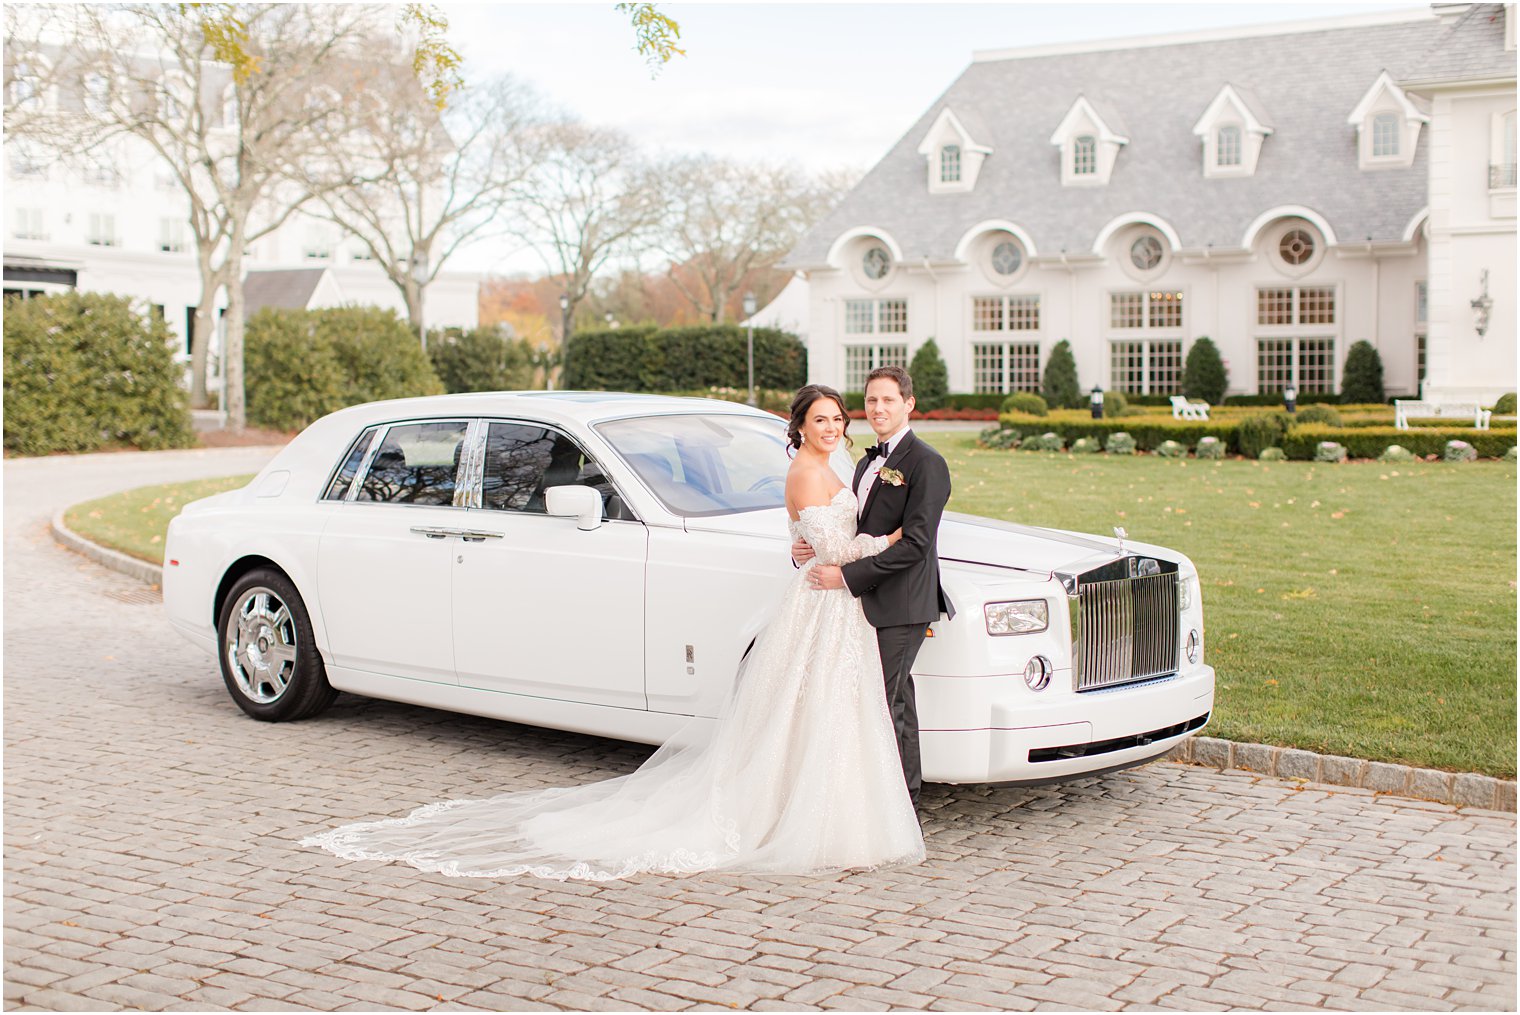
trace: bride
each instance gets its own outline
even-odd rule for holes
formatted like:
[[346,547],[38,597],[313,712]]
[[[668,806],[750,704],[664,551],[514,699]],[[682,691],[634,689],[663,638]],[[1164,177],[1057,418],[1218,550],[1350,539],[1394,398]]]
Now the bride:
[[900,537],[856,535],[856,498],[829,465],[841,439],[850,445],[843,399],[833,388],[808,384],[793,399],[788,434],[795,453],[785,484],[791,536],[806,540],[818,554],[792,578],[773,620],[752,649],[714,722],[693,721],[630,775],[585,785],[430,804],[403,818],[350,825],[301,840],[345,858],[398,861],[451,876],[496,878],[525,874],[554,879],[612,880],[646,872],[672,874],[711,870],[803,874],[916,862],[925,856],[920,828],[905,785],[885,693],[875,632],[849,591],[810,589],[806,576],[814,563],[841,564],[880,552]]

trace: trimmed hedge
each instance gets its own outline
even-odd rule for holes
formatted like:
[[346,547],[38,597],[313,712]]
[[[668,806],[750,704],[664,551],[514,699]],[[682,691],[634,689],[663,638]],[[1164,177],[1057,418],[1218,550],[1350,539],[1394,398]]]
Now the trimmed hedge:
[[[1223,404],[1227,406],[1276,406],[1280,407],[1284,405],[1282,394],[1274,393],[1247,395],[1230,395],[1225,397]],[[1300,406],[1312,404],[1329,404],[1338,405],[1343,402],[1339,394],[1306,394],[1300,393],[1295,403]]]
[[1323,441],[1333,441],[1343,445],[1351,458],[1378,458],[1391,444],[1398,444],[1419,456],[1444,454],[1447,441],[1455,439],[1464,440],[1473,446],[1481,458],[1500,458],[1516,442],[1517,428],[1494,429],[1482,431],[1471,428],[1424,428],[1416,430],[1401,430],[1391,427],[1346,429],[1316,424],[1294,427],[1283,439],[1282,446],[1289,459],[1313,460],[1317,445]]
[[287,430],[303,428],[314,420],[346,406],[378,400],[445,393],[443,386],[410,326],[392,311],[373,307],[353,306],[310,310],[265,308],[248,319],[245,341],[247,419],[251,425]]
[[1017,392],[1007,396],[1002,403],[1001,407],[1002,411],[1023,413],[1031,415],[1042,416],[1048,415],[1049,407],[1044,399],[1040,395],[1030,392]]
[[527,343],[519,339],[508,338],[498,326],[469,329],[449,328],[429,335],[428,356],[441,382],[448,393],[526,389],[531,386],[533,371]]
[[1214,436],[1228,446],[1233,446],[1237,422],[1174,420],[1168,416],[1132,416],[1116,419],[1095,420],[1075,413],[1053,413],[1049,416],[1039,417],[1016,413],[1000,415],[999,422],[1005,427],[1014,429],[1020,437],[1050,431],[1058,434],[1069,443],[1082,437],[1094,437],[1104,442],[1110,434],[1124,432],[1132,436],[1140,450],[1153,450],[1166,440],[1173,440],[1185,445],[1193,445],[1206,436]]
[[[965,410],[991,410],[995,414],[991,418],[995,418],[997,412],[1003,408],[1005,400],[1013,396],[997,393],[952,393],[947,395],[938,410],[939,412]],[[864,410],[864,392],[843,392],[847,410]]]
[[1291,416],[1292,425],[1303,425],[1322,424],[1337,427],[1342,426],[1342,420],[1338,411],[1333,406],[1322,404],[1317,404],[1305,407]]
[[[569,341],[567,389],[667,392],[722,388],[747,389],[747,330],[735,324],[710,324],[661,329],[653,326],[635,326],[575,333]],[[806,350],[796,335],[771,328],[754,328],[756,388],[794,390],[806,383]]]
[[73,291],[6,302],[4,317],[4,447],[23,455],[91,451],[114,444],[154,449],[194,446],[195,439],[189,416],[187,395],[180,383],[181,368],[174,362],[171,335],[163,321],[149,318],[126,297]]

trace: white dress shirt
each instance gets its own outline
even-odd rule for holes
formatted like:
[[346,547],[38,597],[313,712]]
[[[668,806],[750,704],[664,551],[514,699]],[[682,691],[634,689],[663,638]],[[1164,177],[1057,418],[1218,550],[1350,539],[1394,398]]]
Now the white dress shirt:
[[898,447],[900,442],[911,430],[910,425],[905,425],[886,440],[877,442],[887,444],[889,451],[888,455],[877,456],[869,463],[855,491],[858,502],[858,516],[862,516],[868,494],[887,458]]

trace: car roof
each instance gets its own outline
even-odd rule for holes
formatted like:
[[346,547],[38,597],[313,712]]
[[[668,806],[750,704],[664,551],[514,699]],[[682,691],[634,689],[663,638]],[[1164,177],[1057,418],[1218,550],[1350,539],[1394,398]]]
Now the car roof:
[[597,391],[492,391],[396,399],[353,406],[333,414],[351,424],[429,416],[450,415],[486,416],[523,414],[557,422],[587,424],[597,421],[633,415],[720,411],[776,418],[773,414],[728,400],[637,393]]

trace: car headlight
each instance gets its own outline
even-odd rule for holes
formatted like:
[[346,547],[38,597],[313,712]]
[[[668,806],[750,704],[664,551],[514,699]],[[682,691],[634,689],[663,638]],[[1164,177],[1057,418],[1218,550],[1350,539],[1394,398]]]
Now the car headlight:
[[1048,628],[1048,605],[1045,599],[1036,599],[1008,602],[987,603],[983,606],[987,633],[994,636],[1013,635],[1043,631]]
[[1190,575],[1182,578],[1179,583],[1179,609],[1183,611],[1191,610],[1197,598],[1198,579],[1196,575]]

